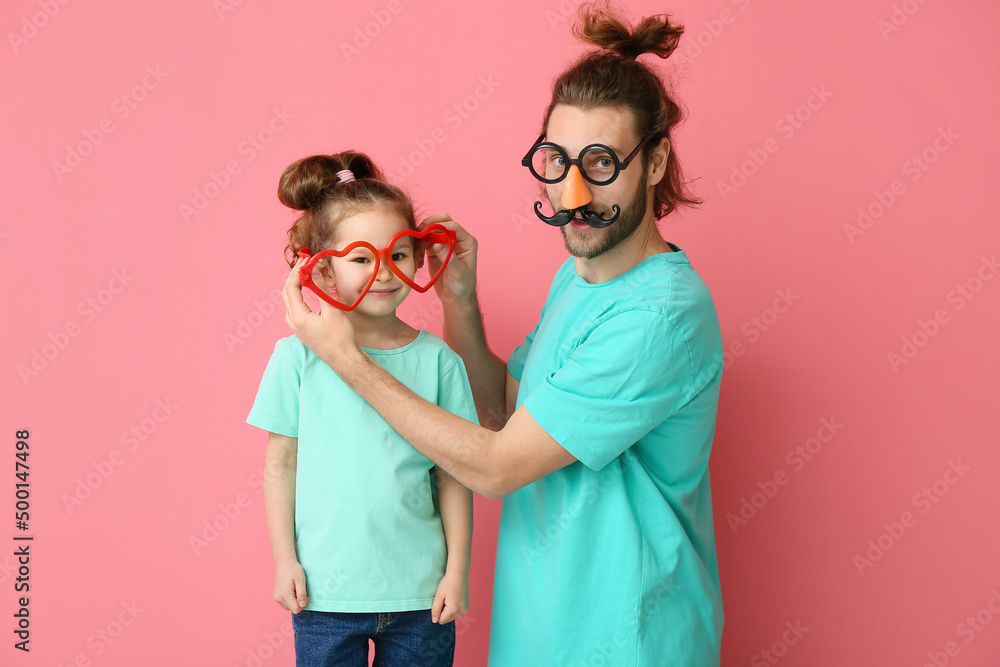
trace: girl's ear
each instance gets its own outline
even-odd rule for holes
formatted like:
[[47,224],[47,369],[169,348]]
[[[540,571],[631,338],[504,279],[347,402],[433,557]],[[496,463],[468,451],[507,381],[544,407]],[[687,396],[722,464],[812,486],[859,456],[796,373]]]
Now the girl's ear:
[[332,290],[335,286],[335,281],[333,272],[327,256],[319,261],[316,268],[316,272],[320,274],[324,282],[324,286],[329,290]]
[[427,246],[414,239],[414,244],[415,266],[418,270],[422,267],[425,261],[426,249]]

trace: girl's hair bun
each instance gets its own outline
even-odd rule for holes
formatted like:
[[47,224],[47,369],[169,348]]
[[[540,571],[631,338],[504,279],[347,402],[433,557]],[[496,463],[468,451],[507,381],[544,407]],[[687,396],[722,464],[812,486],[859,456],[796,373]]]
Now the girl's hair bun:
[[[339,224],[344,218],[365,210],[382,207],[388,208],[399,214],[411,229],[417,229],[412,201],[400,188],[386,181],[382,170],[365,154],[351,150],[331,155],[315,155],[295,161],[286,168],[280,178],[278,188],[278,198],[285,206],[303,212],[288,231],[289,243],[285,249],[285,258],[290,267],[294,264],[301,249],[308,248],[318,251],[331,246],[335,241]],[[355,178],[342,180],[337,173],[348,169]]]
[[279,181],[278,197],[282,204],[296,210],[308,210],[321,205],[327,200],[332,188],[347,186],[351,184],[341,182],[336,173],[344,170],[351,170],[356,180],[366,178],[383,181],[384,177],[381,171],[367,155],[354,151],[346,151],[332,155],[315,155],[298,160],[286,168]]
[[574,30],[577,37],[585,42],[618,54],[624,58],[633,60],[645,53],[653,53],[665,59],[675,50],[683,30],[682,26],[671,23],[669,16],[665,14],[651,16],[644,19],[632,30],[621,21],[606,1],[580,6],[580,21]]

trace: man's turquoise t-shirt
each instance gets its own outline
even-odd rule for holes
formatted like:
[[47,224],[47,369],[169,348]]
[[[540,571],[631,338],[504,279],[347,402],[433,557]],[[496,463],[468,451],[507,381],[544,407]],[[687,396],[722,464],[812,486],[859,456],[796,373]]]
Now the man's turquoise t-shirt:
[[[344,383],[330,367],[293,335],[277,341],[247,422],[264,430],[298,438],[295,489],[295,534],[298,559],[305,571],[309,610],[337,612],[394,612],[430,609],[448,558],[432,469],[434,464],[399,436],[372,407]],[[389,350],[361,348],[398,380],[425,399],[478,424],[475,407],[464,363],[441,339],[421,329],[415,340],[400,348]]]
[[711,295],[682,250],[671,244],[675,251],[654,255],[611,281],[590,285],[576,273],[572,257],[557,271],[537,327],[511,355],[507,368],[520,385],[516,404],[523,405],[539,425],[579,460],[505,497],[502,502],[495,575],[489,667],[605,665],[619,667],[718,666],[723,616],[716,556],[708,463],[714,432],[723,361],[721,331]]

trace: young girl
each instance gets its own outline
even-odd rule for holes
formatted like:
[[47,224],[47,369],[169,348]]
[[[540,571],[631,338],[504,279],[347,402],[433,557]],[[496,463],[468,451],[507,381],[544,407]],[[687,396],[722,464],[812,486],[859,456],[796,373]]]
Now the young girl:
[[[472,524],[472,493],[408,444],[321,359],[293,335],[277,341],[247,422],[269,432],[266,460],[265,509],[275,565],[274,599],[293,614],[297,665],[368,666],[368,640],[374,641],[376,665],[437,667],[453,665],[456,617],[466,611]],[[383,260],[377,262],[365,246],[356,246],[343,256],[319,259],[316,284],[342,303],[357,306],[348,313],[364,351],[422,397],[470,420],[478,421],[464,363],[439,337],[412,328],[396,316],[396,309],[411,289]],[[289,231],[290,266],[301,249],[342,251],[358,240],[383,250],[399,231],[416,228],[412,203],[401,190],[385,181],[379,169],[362,153],[346,152],[335,155],[317,155],[294,162],[281,176],[278,194],[282,204],[304,212]],[[415,237],[403,234],[388,251],[396,267],[411,280],[424,257]]]

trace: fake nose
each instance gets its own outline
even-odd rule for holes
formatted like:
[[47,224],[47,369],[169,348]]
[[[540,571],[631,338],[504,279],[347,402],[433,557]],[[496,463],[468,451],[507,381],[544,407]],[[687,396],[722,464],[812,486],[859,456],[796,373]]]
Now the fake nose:
[[572,164],[565,179],[562,193],[561,202],[563,208],[569,210],[578,208],[592,202],[592,196],[576,164]]

